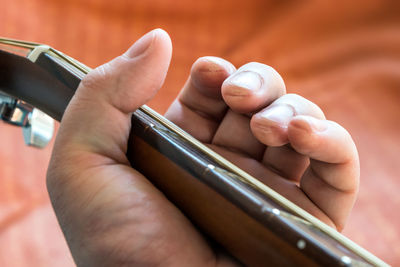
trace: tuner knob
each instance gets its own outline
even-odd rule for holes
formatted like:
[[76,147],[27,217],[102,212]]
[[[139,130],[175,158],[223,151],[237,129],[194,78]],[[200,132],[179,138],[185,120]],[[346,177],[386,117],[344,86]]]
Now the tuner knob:
[[28,117],[28,121],[27,125],[22,128],[25,144],[36,147],[41,148],[45,147],[50,141],[53,135],[54,131],[54,123],[53,119],[38,109],[34,108]]

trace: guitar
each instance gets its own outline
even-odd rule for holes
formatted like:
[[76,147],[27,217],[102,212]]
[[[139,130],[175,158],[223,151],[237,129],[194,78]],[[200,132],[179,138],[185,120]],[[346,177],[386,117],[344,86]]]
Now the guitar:
[[[256,266],[274,265],[285,266],[388,266],[384,262],[339,233],[225,159],[147,106],[142,106],[132,114],[132,128],[129,141],[127,155],[133,167],[142,173],[157,187],[208,237],[219,245],[245,265]],[[60,121],[64,111],[83,77],[90,71],[88,67],[68,56],[48,46],[35,43],[0,38],[0,117],[5,121],[31,129],[26,133],[28,143],[38,146],[44,146],[53,128],[51,118]],[[157,162],[157,169],[147,162]]]

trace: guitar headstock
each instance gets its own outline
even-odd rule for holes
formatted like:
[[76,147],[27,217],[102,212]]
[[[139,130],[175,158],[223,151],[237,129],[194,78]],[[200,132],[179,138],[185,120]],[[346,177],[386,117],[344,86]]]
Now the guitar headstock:
[[[0,119],[7,123],[22,127],[25,144],[40,148],[45,147],[52,138],[54,130],[54,120],[44,112],[15,95],[6,88],[5,84],[9,84],[13,76],[11,72],[11,78],[2,73],[3,77],[1,77],[2,81],[0,89]],[[90,71],[90,68],[57,50],[46,45],[38,43],[23,41],[0,37],[0,52],[7,53],[9,59],[24,59],[29,61],[36,65],[40,65],[38,59],[44,56],[56,62],[63,68],[67,69],[78,77],[81,78]],[[25,88],[25,90],[30,90],[30,88]],[[18,71],[17,68],[12,71]],[[7,78],[8,82],[4,82]]]

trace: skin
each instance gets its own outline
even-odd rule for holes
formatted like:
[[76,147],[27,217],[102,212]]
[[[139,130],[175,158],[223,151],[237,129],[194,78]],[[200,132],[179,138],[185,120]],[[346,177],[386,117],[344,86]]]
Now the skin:
[[[130,113],[153,97],[162,84],[169,66],[172,50],[171,42],[167,33],[158,29],[147,34],[138,41],[124,54],[92,71],[82,82],[64,114],[55,144],[47,175],[47,184],[52,203],[74,259],[78,266],[122,266],[141,265],[202,266],[211,265],[228,266],[237,264],[233,259],[211,248],[204,238],[172,203],[141,174],[130,166],[125,155],[130,127]],[[278,73],[270,67],[259,63],[246,64],[237,69],[226,60],[214,57],[205,57],[197,60],[193,65],[190,76],[180,94],[170,107],[165,116],[222,155],[329,225],[337,229],[342,229],[354,203],[359,184],[359,162],[356,148],[349,133],[337,123],[327,120],[318,106],[300,96],[286,93],[284,82]]]

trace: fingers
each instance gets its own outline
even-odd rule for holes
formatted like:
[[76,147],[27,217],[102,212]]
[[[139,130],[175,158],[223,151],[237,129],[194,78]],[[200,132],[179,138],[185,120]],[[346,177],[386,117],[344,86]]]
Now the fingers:
[[259,140],[266,145],[271,146],[281,146],[288,143],[287,129],[288,125],[292,118],[298,115],[307,115],[322,119],[325,117],[321,109],[316,105],[310,101],[296,94],[286,94],[276,100],[270,105],[253,116],[251,120],[251,128],[253,133],[257,138]]
[[359,165],[358,154],[354,143],[349,133],[342,127],[335,122],[317,119],[310,116],[296,116],[290,123],[288,127],[288,137],[292,146],[297,152],[310,157],[310,166],[302,177],[300,185],[303,190],[313,202],[333,220],[339,230],[343,228],[348,215],[353,205],[358,190],[359,178]]
[[77,90],[78,96],[84,94],[92,98],[98,97],[125,113],[130,113],[151,99],[161,86],[165,78],[168,67],[170,62],[172,50],[171,40],[166,32],[160,29],[156,29],[148,33],[141,38],[122,55],[107,63],[97,68],[86,76],[82,81],[82,86]]
[[113,106],[124,113],[129,113],[133,111],[143,104],[156,93],[161,86],[165,78],[170,61],[172,49],[171,45],[171,41],[167,33],[159,28],[146,34],[136,42],[122,55],[90,72],[82,81],[75,97],[89,98],[88,101],[93,100],[92,102],[102,101]]
[[321,120],[308,116],[298,116],[291,121],[288,130],[288,134],[291,145],[297,152],[308,156],[313,160],[311,164],[318,175],[323,178],[325,182],[340,191],[353,191],[356,187],[357,181],[353,179],[348,179],[340,177],[340,173],[334,172],[334,169],[319,168],[326,165],[330,168],[331,164],[341,165],[341,171],[345,165],[353,166],[355,160],[358,162],[358,154],[354,143],[350,135],[345,129],[335,122],[325,120]]
[[[302,97],[292,94],[284,95],[285,87],[281,77],[271,68],[265,65],[257,63],[246,64],[230,75],[227,66],[223,67],[225,63],[217,64],[218,74],[214,73],[210,76],[205,72],[199,71],[202,64],[207,64],[200,60],[194,64],[191,75],[183,91],[168,112],[167,116],[202,141],[227,148],[232,151],[243,153],[257,159],[263,158],[263,163],[284,177],[298,182],[302,176],[301,186],[313,202],[334,221],[337,227],[341,228],[353,204],[358,185],[358,160],[354,144],[346,131],[338,125],[326,121],[335,131],[324,137],[308,133],[302,135],[298,133],[300,126],[312,125],[310,121],[314,120],[324,122],[325,116],[318,106]],[[252,116],[250,124],[248,116],[242,113],[256,113]],[[223,101],[219,92],[222,83],[221,90]],[[231,108],[226,112],[227,107]]]
[[260,141],[256,139],[250,129],[250,120],[248,116],[239,113],[253,113],[264,107],[285,93],[285,86],[281,77],[273,68],[259,63],[248,63],[240,68],[223,83],[222,88],[222,96],[230,109],[220,124],[211,144],[222,146],[235,151],[239,151],[258,160],[262,158],[265,147]]
[[227,61],[216,57],[204,57],[198,59],[193,65],[190,75],[184,87],[165,115],[166,117],[199,140],[208,143],[210,142],[221,120],[226,113],[227,107],[221,96],[221,86],[224,80],[235,71],[235,67]]
[[269,106],[257,113],[253,116],[250,123],[252,132],[257,139],[262,143],[268,146],[264,154],[262,161],[265,165],[273,169],[287,179],[298,182],[303,174],[309,163],[308,156],[302,155],[292,149],[290,145],[284,145],[289,143],[287,130],[290,122],[296,115],[307,115],[316,117],[321,119],[326,118],[319,107],[310,101],[296,94],[287,94],[277,99]]
[[218,128],[211,143],[219,146],[227,148],[229,150],[241,153],[251,157],[257,160],[261,160],[263,154],[265,150],[265,146],[256,139],[252,133],[249,125],[250,119],[246,116],[229,110],[221,123]]
[[294,150],[290,145],[286,145],[279,147],[267,147],[265,152],[263,156],[262,163],[269,168],[273,170],[284,178],[291,180],[297,183],[299,182],[301,178],[309,164],[309,160],[308,156],[303,155]]
[[154,30],[144,36],[138,41],[124,54],[92,71],[85,77],[67,108],[63,118],[58,140],[65,148],[69,146],[78,146],[82,150],[103,155],[108,159],[113,159],[119,162],[126,162],[125,155],[130,126],[130,118],[129,114],[150,99],[162,85],[168,68],[171,56],[171,42],[167,33],[161,30]]
[[268,105],[286,92],[285,86],[282,78],[274,69],[266,65],[254,62],[243,65],[223,83],[222,90],[222,96],[229,107],[233,110],[240,113],[252,113]]

